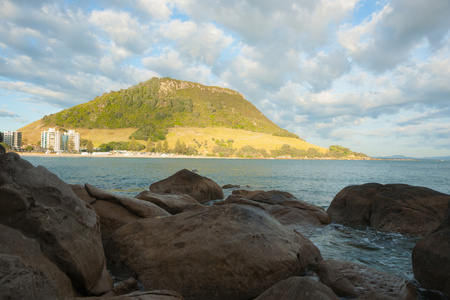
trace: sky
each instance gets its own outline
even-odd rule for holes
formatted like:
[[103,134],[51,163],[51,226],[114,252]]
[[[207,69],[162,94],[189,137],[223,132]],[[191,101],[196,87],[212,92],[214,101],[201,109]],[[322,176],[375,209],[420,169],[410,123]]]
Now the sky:
[[154,77],[168,77],[236,90],[279,126],[295,133],[310,143],[325,147],[336,144],[373,156],[405,155],[417,157],[450,156],[450,0],[276,0],[0,0],[0,131],[13,131],[52,113],[89,101],[106,92],[124,89]]

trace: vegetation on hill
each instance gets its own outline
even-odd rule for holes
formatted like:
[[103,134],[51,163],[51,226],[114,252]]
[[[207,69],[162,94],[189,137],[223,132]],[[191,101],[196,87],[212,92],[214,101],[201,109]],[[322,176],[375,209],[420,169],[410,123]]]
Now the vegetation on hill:
[[45,117],[43,121],[45,126],[55,126],[65,128],[111,129],[124,128],[138,128],[131,136],[138,140],[147,140],[156,141],[165,139],[169,128],[186,126],[203,128],[208,127],[220,127],[249,130],[248,131],[268,133],[273,135],[298,138],[299,137],[279,127],[268,119],[253,105],[240,94],[228,89],[204,86],[199,84],[166,78],[153,78],[147,81],[124,90],[110,92],[97,97],[93,100]]
[[153,78],[147,81],[124,90],[110,92],[97,97],[92,101],[69,108],[58,113],[47,116],[22,128],[24,139],[38,144],[41,131],[53,126],[60,131],[72,129],[80,133],[83,147],[90,150],[96,148],[101,151],[124,150],[224,157],[259,158],[367,158],[364,154],[353,152],[345,147],[334,145],[328,149],[308,143],[297,136],[279,127],[267,118],[253,105],[237,92],[223,88],[207,86],[196,83],[164,78]]

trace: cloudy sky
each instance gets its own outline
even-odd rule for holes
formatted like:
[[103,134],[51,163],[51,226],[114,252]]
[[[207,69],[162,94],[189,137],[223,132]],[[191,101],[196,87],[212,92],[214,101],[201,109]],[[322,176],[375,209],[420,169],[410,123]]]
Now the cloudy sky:
[[402,154],[416,157],[450,155],[450,0],[276,0],[58,0],[0,0],[0,131],[15,130],[44,116],[91,100],[105,92],[126,88],[155,76],[172,78],[231,88],[241,93],[275,123],[312,143],[326,147],[336,143],[373,156]]

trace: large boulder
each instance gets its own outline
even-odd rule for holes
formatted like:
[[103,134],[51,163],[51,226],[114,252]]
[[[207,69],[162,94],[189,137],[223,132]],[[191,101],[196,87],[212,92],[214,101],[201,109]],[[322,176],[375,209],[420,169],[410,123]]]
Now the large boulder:
[[406,234],[420,235],[424,235],[437,227],[442,221],[444,217],[445,211],[450,202],[450,195],[444,194],[425,187],[420,187],[403,184],[388,184],[384,185],[375,183],[368,183],[368,184],[349,186],[340,191],[334,198],[326,212],[330,215],[332,223],[340,223],[346,225],[367,225],[381,230],[390,231],[394,231]]
[[200,205],[198,201],[186,194],[182,195],[162,194],[157,193],[146,190],[142,192],[135,196],[135,198],[143,200],[148,201],[162,208],[171,214],[177,214],[194,207]]
[[28,237],[36,240],[45,256],[57,265],[59,269],[67,275],[80,293],[100,294],[112,289],[112,281],[106,269],[105,259],[97,216],[93,208],[74,194],[70,187],[42,166],[35,167],[15,153],[0,154],[0,223],[20,231]]
[[87,191],[84,185],[78,184],[69,184],[69,186],[76,195],[81,199],[91,204],[95,202],[96,200],[94,197],[90,196],[90,195]]
[[75,298],[81,300],[94,300],[98,299],[111,300],[184,300],[183,296],[176,292],[163,290],[154,290],[156,291],[133,292],[125,295],[113,296],[102,296],[101,298],[91,297]]
[[335,293],[327,286],[311,278],[295,276],[281,281],[270,288],[254,300],[258,300],[309,300],[313,299],[316,300],[337,300],[339,299]]
[[338,260],[323,260],[317,264],[316,271],[322,282],[333,290],[338,297],[356,298],[364,295],[368,293],[375,293],[403,300],[414,299],[418,299],[418,291],[414,286],[403,279],[395,276],[366,266],[361,264]]
[[143,218],[148,218],[168,216],[170,215],[169,213],[160,207],[150,202],[130,197],[109,192],[89,184],[85,184],[85,187],[90,196],[98,200],[108,201],[121,206],[128,210],[131,213]]
[[173,175],[163,180],[154,183],[150,185],[150,191],[153,192],[167,194],[188,194],[200,203],[212,200],[220,199],[224,199],[223,189],[216,183],[210,179],[185,169],[184,169],[177,172]]
[[71,280],[51,261],[43,254],[37,241],[25,236],[19,231],[0,224],[0,299],[54,299],[62,297],[72,297],[76,294],[72,286]]
[[230,196],[225,201],[214,203],[219,205],[225,203],[237,203],[251,205],[255,205],[255,202],[262,207],[283,224],[286,225],[296,224],[294,225],[322,225],[330,223],[330,218],[323,208],[314,205],[298,199],[288,192],[276,191],[265,191],[259,190],[255,191],[243,190],[234,190]]
[[145,219],[125,225],[114,232],[106,249],[107,257],[118,266],[128,266],[146,288],[171,290],[179,292],[187,299],[250,299],[256,297],[278,281],[301,274],[311,268],[322,259],[319,250],[305,237],[292,229],[284,226],[260,208],[230,204],[219,206],[213,206],[200,210],[194,210],[161,219]]
[[111,234],[116,230],[122,226],[129,223],[142,219],[143,218],[131,213],[125,208],[120,205],[108,201],[100,200],[96,200],[92,205],[96,211],[98,215],[100,220],[102,240],[105,244],[109,239]]
[[444,220],[438,228],[420,240],[413,249],[412,256],[412,260],[414,275],[417,281],[424,287],[430,290],[436,290],[442,292],[450,299],[450,206],[449,206]]

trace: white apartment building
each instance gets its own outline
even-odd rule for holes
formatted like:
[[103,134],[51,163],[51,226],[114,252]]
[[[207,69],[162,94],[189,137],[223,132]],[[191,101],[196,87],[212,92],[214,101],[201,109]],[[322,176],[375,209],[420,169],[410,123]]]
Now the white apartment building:
[[54,128],[49,128],[48,130],[41,133],[41,147],[47,149],[52,149],[55,151],[80,151],[81,139],[79,133],[75,132],[74,130],[70,130],[67,132],[62,133]]
[[5,131],[7,132],[2,132],[1,134],[3,138],[3,142],[11,147],[11,149],[16,150],[18,150],[22,145],[22,132],[16,131]]
[[80,150],[80,145],[81,141],[79,133],[78,133],[73,130],[69,130],[68,132],[63,133],[62,138],[62,142],[61,146],[62,150],[67,151],[75,151],[79,152]]
[[41,132],[41,147],[47,149],[52,149],[55,151],[60,151],[61,149],[61,133],[54,128],[50,128],[46,131]]

